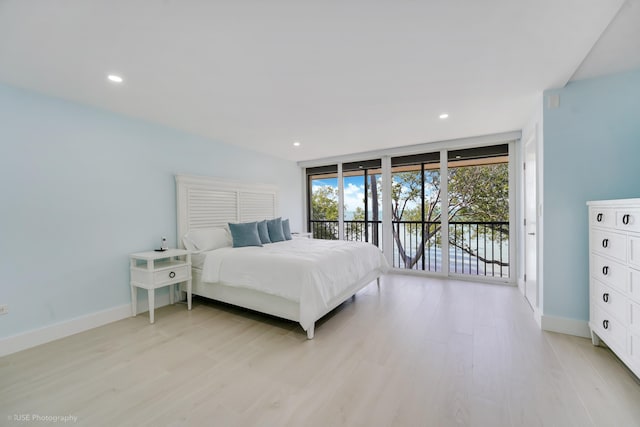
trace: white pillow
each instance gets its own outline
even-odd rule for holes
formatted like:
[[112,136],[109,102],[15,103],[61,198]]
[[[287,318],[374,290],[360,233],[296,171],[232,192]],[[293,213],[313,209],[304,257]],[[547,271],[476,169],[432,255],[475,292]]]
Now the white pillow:
[[232,245],[232,240],[228,229],[220,227],[221,228],[213,228],[197,229],[191,230],[183,237],[183,241],[185,248],[191,251],[205,251],[217,249],[224,247],[228,247]]

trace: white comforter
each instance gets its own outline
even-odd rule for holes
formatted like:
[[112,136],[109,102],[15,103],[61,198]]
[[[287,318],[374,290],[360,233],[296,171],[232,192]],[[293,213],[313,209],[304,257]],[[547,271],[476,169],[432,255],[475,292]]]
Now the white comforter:
[[277,296],[300,303],[300,323],[305,331],[314,323],[317,313],[323,313],[329,306],[330,301],[341,294],[345,289],[363,279],[373,271],[380,273],[387,271],[388,265],[380,250],[372,244],[360,242],[319,240],[301,238],[264,245],[263,247],[223,248],[207,252],[203,267],[202,281],[207,282],[222,282],[226,285],[231,285],[252,289]]

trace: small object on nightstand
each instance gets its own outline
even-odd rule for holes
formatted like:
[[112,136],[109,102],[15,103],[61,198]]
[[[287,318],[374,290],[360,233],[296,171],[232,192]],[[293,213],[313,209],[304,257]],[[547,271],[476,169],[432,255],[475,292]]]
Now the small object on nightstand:
[[163,236],[162,239],[162,243],[160,249],[164,251],[168,250],[167,240],[166,237]]
[[147,289],[148,293],[150,323],[154,323],[155,289],[170,285],[170,303],[174,304],[174,292],[173,285],[186,281],[187,293],[187,302],[188,310],[191,310],[192,288],[191,263],[191,254],[188,250],[176,249],[167,249],[161,252],[152,251],[130,254],[130,262],[132,306],[132,315],[136,317],[137,309],[137,288]]

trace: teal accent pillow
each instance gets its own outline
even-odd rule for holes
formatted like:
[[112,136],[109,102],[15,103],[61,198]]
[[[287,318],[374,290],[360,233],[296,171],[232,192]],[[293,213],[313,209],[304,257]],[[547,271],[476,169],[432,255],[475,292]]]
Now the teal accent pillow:
[[284,236],[286,240],[292,240],[292,235],[291,235],[289,219],[285,219],[283,220],[282,221],[282,227]]
[[258,231],[258,222],[251,222],[249,223],[236,223],[238,224],[228,223],[231,234],[234,248],[252,246],[262,246],[262,245]]
[[267,224],[267,220],[263,220],[263,221],[257,223],[259,236],[262,244],[266,244],[271,243],[271,241],[269,235]]
[[277,219],[267,220],[267,224],[269,236],[271,242],[278,242],[286,240],[283,232],[282,219],[280,218],[275,218]]

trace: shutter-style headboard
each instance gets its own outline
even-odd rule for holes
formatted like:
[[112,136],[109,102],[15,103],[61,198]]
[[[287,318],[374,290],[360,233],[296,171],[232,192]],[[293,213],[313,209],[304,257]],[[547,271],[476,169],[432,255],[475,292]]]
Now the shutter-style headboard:
[[246,183],[217,178],[182,175],[176,175],[177,207],[177,233],[178,247],[183,248],[182,238],[189,230],[201,228],[218,227],[223,226],[230,222],[248,222],[274,218],[277,216],[277,187],[271,185]]

